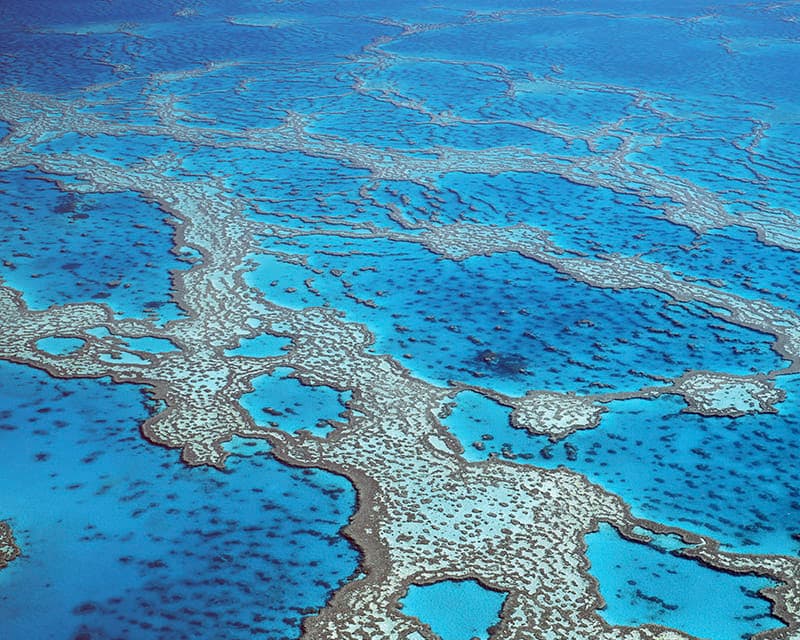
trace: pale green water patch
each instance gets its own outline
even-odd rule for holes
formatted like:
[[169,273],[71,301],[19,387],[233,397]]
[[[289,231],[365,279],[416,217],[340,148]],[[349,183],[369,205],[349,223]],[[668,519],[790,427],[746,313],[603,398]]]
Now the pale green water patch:
[[489,628],[499,622],[499,614],[505,600],[506,594],[489,590],[474,580],[449,580],[423,586],[411,584],[405,597],[401,600],[403,613],[417,618],[430,626],[432,630],[444,640],[471,640],[475,638],[486,639],[490,636]]

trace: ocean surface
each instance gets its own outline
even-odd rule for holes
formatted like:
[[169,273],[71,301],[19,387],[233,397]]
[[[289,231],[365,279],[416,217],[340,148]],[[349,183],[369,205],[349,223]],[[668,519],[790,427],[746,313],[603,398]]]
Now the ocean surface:
[[[575,546],[578,582],[597,597],[587,613],[616,628],[655,625],[710,640],[789,638],[800,631],[800,612],[780,612],[765,595],[781,578],[753,568],[766,556],[800,563],[800,347],[800,131],[800,6],[792,2],[559,2],[541,6],[507,0],[460,2],[177,0],[129,2],[3,0],[0,4],[0,520],[10,525],[19,554],[0,571],[0,639],[317,638],[314,624],[339,596],[385,572],[392,620],[413,617],[413,632],[386,638],[459,640],[509,638],[513,599],[475,561],[441,574],[392,575],[391,559],[412,542],[379,538],[387,528],[367,512],[376,485],[389,492],[398,479],[358,465],[350,428],[368,420],[392,422],[358,378],[363,362],[391,362],[428,391],[419,397],[427,427],[450,439],[448,464],[470,470],[499,461],[516,469],[570,470],[625,503],[633,517],[674,531],[634,542],[610,516],[588,519]],[[541,391],[585,399],[604,413],[551,438],[544,418],[526,431],[513,408]],[[720,553],[750,559],[740,573],[687,557],[675,529],[718,542]],[[315,307],[334,311],[338,322],[370,331],[361,352],[327,328],[315,334],[299,321]],[[763,385],[744,412],[725,401],[740,383]],[[711,410],[686,380],[713,373]],[[315,459],[295,461],[288,444],[320,443]],[[484,547],[494,562],[517,563],[496,540]],[[389,559],[374,569],[370,533]],[[176,413],[189,418],[156,431],[148,427]],[[333,340],[334,364],[311,353]],[[572,587],[554,575],[551,593]],[[342,627],[341,639],[364,637]]]

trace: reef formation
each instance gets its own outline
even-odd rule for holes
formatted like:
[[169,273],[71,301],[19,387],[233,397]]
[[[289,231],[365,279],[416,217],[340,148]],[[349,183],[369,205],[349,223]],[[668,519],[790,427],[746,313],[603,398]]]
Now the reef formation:
[[5,522],[0,522],[0,569],[4,568],[19,556],[20,550],[15,541],[10,525]]
[[[509,460],[466,461],[461,444],[443,424],[454,395],[468,389],[511,409],[511,426],[556,440],[599,425],[611,401],[674,395],[684,398],[687,412],[728,417],[773,412],[786,395],[774,384],[778,377],[800,372],[800,314],[765,298],[753,298],[669,269],[645,255],[582,251],[559,245],[552,232],[531,222],[442,221],[399,203],[380,203],[375,185],[386,181],[434,190],[437,177],[450,175],[544,174],[628,197],[650,213],[697,234],[738,225],[754,231],[762,243],[797,252],[796,215],[782,211],[785,228],[775,223],[763,201],[748,202],[754,215],[737,213],[713,190],[631,159],[640,142],[630,115],[590,133],[573,133],[545,119],[500,121],[435,111],[370,76],[408,61],[392,47],[420,33],[515,18],[513,12],[468,15],[456,23],[416,24],[384,19],[379,22],[392,32],[373,39],[351,58],[350,92],[422,115],[437,127],[505,125],[553,136],[587,152],[556,154],[510,145],[472,149],[438,145],[414,149],[383,147],[316,130],[310,115],[287,110],[274,126],[229,127],[181,104],[185,88],[229,72],[243,73],[244,81],[259,74],[259,62],[213,62],[192,69],[151,74],[137,94],[147,118],[122,119],[103,116],[112,86],[88,86],[78,95],[55,96],[11,87],[0,94],[0,119],[9,124],[0,151],[0,171],[31,167],[65,194],[134,193],[163,212],[172,228],[173,252],[187,267],[170,273],[173,299],[183,316],[161,323],[154,317],[125,317],[100,300],[35,308],[8,283],[0,287],[0,358],[44,370],[56,378],[105,378],[142,385],[160,408],[140,428],[151,443],[179,449],[185,464],[225,467],[228,442],[237,437],[268,442],[273,456],[291,466],[320,468],[346,477],[358,491],[358,507],[343,532],[362,553],[360,572],[303,624],[303,638],[435,638],[430,628],[398,607],[409,585],[468,578],[507,595],[492,638],[613,638],[675,640],[691,635],[656,625],[612,626],[599,615],[603,602],[585,556],[585,536],[607,522],[630,541],[647,542],[652,534],[672,533],[683,542],[675,553],[721,571],[767,577],[776,585],[761,592],[785,626],[762,633],[761,638],[790,640],[800,635],[800,558],[728,552],[709,536],[634,516],[624,499],[569,468],[545,469]],[[349,243],[386,242],[420,251],[436,260],[456,263],[508,254],[535,263],[570,282],[612,292],[647,291],[668,306],[701,309],[718,324],[752,330],[770,341],[778,366],[752,374],[694,369],[671,377],[643,371],[647,383],[635,388],[579,393],[557,389],[530,389],[519,395],[464,380],[433,381],[416,371],[413,361],[378,352],[372,329],[324,303],[315,281],[354,277],[313,266],[303,248],[322,239],[347,256]],[[357,219],[333,212],[310,219],[231,186],[223,163],[218,174],[197,175],[178,151],[126,161],[91,151],[92,140],[105,136],[123,141],[129,137],[164,138],[204,156],[231,152],[301,155],[361,171],[361,192],[348,207],[377,209],[384,220]],[[345,418],[326,436],[279,430],[244,410],[239,400],[253,389],[253,379],[287,368],[301,384],[351,392]],[[553,75],[524,81],[505,68],[477,62],[449,61],[451,65],[495,74],[513,96],[528,81],[564,91],[609,93],[626,99],[630,109],[674,126],[677,121],[655,105],[672,103],[668,95],[616,85],[579,82]],[[320,304],[285,305],[249,280],[264,256],[305,271],[305,292]],[[244,342],[266,335],[287,340],[281,351],[263,355],[232,355]],[[7,524],[0,525],[0,569],[19,553]],[[47,144],[68,135],[88,141],[86,150],[53,151]],[[131,346],[140,338],[160,339],[175,347],[159,353]],[[344,283],[350,300],[364,308],[380,307],[381,295],[365,298]],[[42,347],[51,338],[74,339],[79,346],[64,354]],[[282,23],[231,18],[236,28],[278,29]],[[754,119],[750,157],[758,153],[756,139],[764,124]],[[617,141],[611,151],[602,150],[609,136]]]

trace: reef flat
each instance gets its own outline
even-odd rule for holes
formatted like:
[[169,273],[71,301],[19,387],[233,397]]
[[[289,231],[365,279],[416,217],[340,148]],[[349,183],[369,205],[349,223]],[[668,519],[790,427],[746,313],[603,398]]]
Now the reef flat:
[[0,522],[0,569],[4,568],[18,556],[20,552],[19,548],[16,543],[10,526],[5,522]]
[[[582,9],[459,8],[272,5],[255,13],[247,2],[101,9],[87,0],[83,24],[30,14],[3,27],[33,52],[51,40],[65,48],[49,63],[7,53],[0,95],[2,203],[10,217],[0,273],[0,360],[48,373],[52,381],[90,379],[145,390],[148,418],[129,424],[150,443],[181,452],[171,463],[223,475],[251,473],[230,459],[270,457],[285,467],[346,480],[355,492],[355,508],[338,536],[316,535],[327,546],[348,542],[359,552],[358,568],[345,579],[316,578],[326,600],[292,603],[293,618],[269,631],[263,625],[281,614],[239,620],[235,601],[216,623],[225,637],[293,637],[434,640],[436,626],[404,612],[403,600],[413,586],[470,581],[503,597],[498,620],[486,634],[493,639],[687,639],[695,637],[659,616],[634,624],[608,622],[602,583],[587,560],[591,534],[610,527],[622,538],[714,575],[763,581],[748,597],[770,611],[745,627],[754,638],[791,640],[800,634],[800,561],[792,533],[800,509],[795,470],[765,469],[752,496],[741,497],[729,477],[691,488],[747,504],[749,513],[726,513],[727,530],[684,495],[674,520],[650,518],[651,509],[606,484],[594,450],[579,450],[572,439],[604,428],[626,404],[674,399],[701,425],[703,444],[682,452],[666,435],[651,465],[702,472],[715,445],[714,424],[780,418],[799,402],[789,382],[800,372],[800,313],[791,292],[800,243],[792,139],[797,98],[784,77],[799,55],[781,37],[794,21],[789,8],[758,5],[730,8],[726,18],[707,8],[648,14]],[[469,454],[448,416],[483,418],[484,444],[512,430],[549,453],[562,440],[568,458],[558,466],[517,455],[509,444],[481,458]],[[688,43],[718,69],[713,79],[678,73],[660,59],[630,66],[652,39]],[[581,44],[595,36],[612,49],[609,24],[628,34],[616,64],[606,68]],[[765,455],[800,434],[787,418],[775,433],[748,421]],[[753,60],[735,49],[758,37],[779,63],[758,79]],[[155,605],[137,634],[175,633],[177,613]],[[115,606],[131,600],[127,591],[91,623],[113,635],[115,619],[134,625],[136,616]],[[0,589],[11,591],[36,551],[26,544],[26,557],[1,576]],[[774,534],[770,554],[731,533],[737,528]],[[0,569],[19,553],[7,524],[0,526]],[[650,423],[627,417],[625,432],[640,448]],[[188,512],[150,502],[154,522]],[[338,524],[331,506],[313,525],[326,532]],[[658,504],[675,501],[675,484],[663,483]],[[20,467],[30,473],[51,454],[42,451]],[[775,490],[784,516],[765,516]],[[285,558],[257,571],[282,575]],[[74,609],[83,617],[104,608],[91,604]],[[249,489],[258,505],[270,486]],[[12,422],[7,431],[44,430]],[[12,525],[26,515],[0,512]],[[77,67],[53,72],[60,59]],[[331,406],[311,393],[325,389]]]

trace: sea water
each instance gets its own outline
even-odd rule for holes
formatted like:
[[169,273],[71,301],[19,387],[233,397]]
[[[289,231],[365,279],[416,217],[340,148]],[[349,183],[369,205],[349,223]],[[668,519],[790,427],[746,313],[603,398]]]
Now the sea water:
[[[512,252],[449,261],[420,244],[423,225],[468,224],[536,226],[570,256],[636,255],[724,292],[798,311],[797,251],[777,246],[765,230],[797,243],[797,82],[796,21],[791,5],[725,5],[710,13],[691,2],[624,7],[612,2],[576,2],[543,12],[511,2],[363,3],[340,0],[305,5],[227,0],[207,5],[184,2],[7,2],[0,5],[0,90],[32,91],[73,105],[79,116],[122,125],[114,134],[52,130],[33,151],[41,157],[83,154],[133,167],[156,156],[165,159],[163,174],[180,181],[212,180],[244,203],[251,222],[265,224],[245,282],[284,307],[331,306],[375,334],[371,352],[391,355],[417,376],[442,386],[456,381],[519,396],[532,388],[585,393],[633,390],[696,368],[748,375],[784,367],[767,334],[722,322],[701,305],[675,302],[656,290],[610,290],[574,282],[548,265]],[[21,365],[0,366],[3,466],[0,471],[1,519],[9,519],[24,555],[0,573],[0,637],[299,637],[301,617],[320,607],[357,569],[358,553],[338,534],[355,509],[354,489],[336,475],[281,466],[263,443],[235,438],[225,471],[182,467],[177,454],[145,443],[137,428],[158,409],[140,388],[101,380],[60,380]],[[446,425],[463,443],[466,462],[497,455],[521,464],[571,467],[629,502],[633,514],[713,536],[731,551],[796,555],[800,498],[797,488],[798,380],[789,377],[777,383],[788,395],[775,414],[712,419],[689,413],[678,396],[610,401],[599,425],[555,443],[510,427],[508,409],[471,390],[458,393]],[[4,168],[0,173],[0,276],[34,311],[70,302],[105,303],[117,318],[147,318],[160,325],[188,316],[177,302],[171,276],[201,259],[192,246],[175,251],[175,219],[137,191],[92,193],[79,176],[49,172],[33,160],[15,161],[9,123],[0,122]],[[762,599],[750,597],[765,581],[729,576],[603,530],[587,537],[592,568],[608,606],[600,614],[613,624],[660,623],[712,638],[733,638],[773,626]],[[258,376],[240,402],[258,425],[326,436],[345,415],[349,392],[304,386],[286,369]],[[503,600],[473,581],[410,587],[403,606],[447,640],[471,633],[485,638]],[[715,194],[727,218],[667,220],[660,207],[674,203],[667,189],[688,183]],[[291,113],[305,117],[305,148],[255,149],[242,142],[255,131],[281,126]],[[279,355],[291,342],[264,332],[225,353],[252,358]],[[423,164],[407,179],[371,173],[370,163],[399,151]],[[506,149],[507,166],[432,161],[490,148]],[[136,353],[171,353],[177,346],[155,338],[130,338],[125,361],[145,363]],[[45,352],[67,358],[85,344],[76,336],[52,336],[36,343]],[[437,604],[449,598],[469,603],[481,620],[449,619]],[[701,617],[688,594],[725,594],[718,615]],[[174,95],[177,124],[163,127],[151,98]],[[197,70],[162,87],[152,90],[158,74]],[[625,148],[616,178],[605,154]],[[197,145],[190,138],[211,130],[218,146]],[[561,175],[564,167],[580,159],[592,169]],[[546,159],[538,173],[519,170],[530,159]],[[46,107],[36,97],[29,117]]]
[[505,594],[492,591],[487,589],[474,580],[462,580],[460,581],[444,581],[422,586],[412,584],[402,602],[402,610],[404,614],[416,617],[428,625],[444,640],[471,640],[475,638],[486,639],[491,626],[499,622],[499,612],[505,599]]
[[751,576],[737,576],[721,573],[647,545],[626,541],[608,525],[602,525],[599,532],[587,536],[588,552],[592,574],[598,578],[605,606],[601,613],[608,623],[620,625],[635,625],[654,623],[683,630],[697,637],[719,640],[736,640],[749,637],[755,632],[780,627],[780,621],[770,616],[770,602],[755,595],[758,590],[770,586],[769,581]]
[[179,465],[176,453],[144,442],[137,427],[156,408],[135,385],[115,385],[103,380],[54,380],[44,373],[18,365],[0,364],[1,429],[5,454],[0,478],[1,518],[9,520],[24,554],[0,574],[0,635],[5,638],[159,638],[168,637],[298,638],[301,617],[323,605],[332,592],[356,569],[358,554],[339,534],[354,506],[354,491],[345,479],[319,471],[291,469],[275,461],[261,442],[241,440],[234,442],[226,471]]
[[797,487],[798,458],[791,444],[798,432],[798,406],[795,394],[800,383],[796,378],[783,384],[789,399],[779,405],[779,413],[712,419],[685,412],[685,401],[675,396],[663,396],[656,400],[637,399],[611,402],[596,429],[579,431],[557,443],[510,426],[510,409],[470,391],[457,394],[452,411],[444,422],[464,445],[467,460],[484,460],[491,454],[547,468],[565,464],[625,497],[636,515],[710,535],[723,542],[723,546],[741,552],[799,554],[797,523],[800,519],[800,498]]

